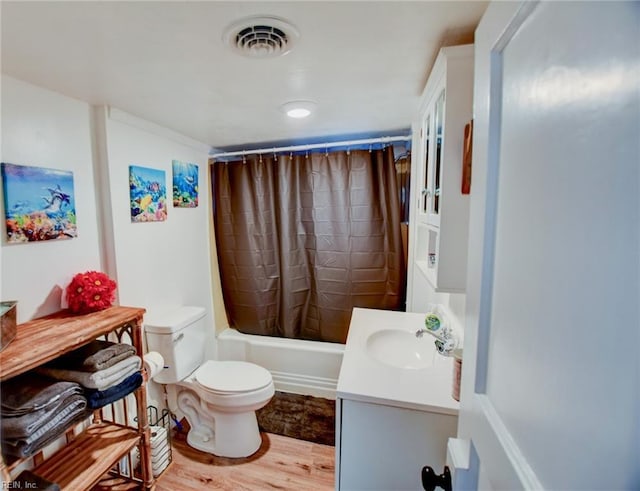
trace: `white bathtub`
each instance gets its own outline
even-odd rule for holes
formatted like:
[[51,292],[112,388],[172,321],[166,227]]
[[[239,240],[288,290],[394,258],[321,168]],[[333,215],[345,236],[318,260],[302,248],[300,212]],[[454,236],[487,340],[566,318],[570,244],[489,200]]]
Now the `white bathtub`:
[[218,359],[229,360],[248,361],[264,367],[270,371],[277,391],[335,399],[338,378],[343,357],[344,345],[342,344],[243,334],[234,329],[227,328],[218,335],[217,343]]

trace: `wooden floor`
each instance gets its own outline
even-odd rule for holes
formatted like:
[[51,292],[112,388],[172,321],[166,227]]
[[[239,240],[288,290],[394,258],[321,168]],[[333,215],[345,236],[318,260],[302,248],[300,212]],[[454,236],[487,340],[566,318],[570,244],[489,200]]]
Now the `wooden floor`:
[[248,458],[234,459],[218,457],[193,449],[187,445],[183,438],[172,440],[173,452],[173,461],[157,482],[156,491],[200,491],[207,489],[238,491],[246,490],[257,491],[277,489],[282,490],[334,490],[334,471],[335,447],[318,444],[269,433],[261,433],[262,444],[258,452]]

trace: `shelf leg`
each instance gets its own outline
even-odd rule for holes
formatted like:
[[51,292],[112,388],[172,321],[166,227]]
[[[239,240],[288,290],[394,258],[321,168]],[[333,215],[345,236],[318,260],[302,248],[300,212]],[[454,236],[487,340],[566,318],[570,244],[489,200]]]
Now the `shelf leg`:
[[[138,432],[140,435],[140,454],[142,479],[146,490],[151,490],[155,489],[155,481],[153,475],[152,468],[150,442],[150,431],[147,413],[147,406],[146,383],[149,378],[142,367],[143,377],[143,383],[135,392],[137,410]],[[135,327],[132,331],[132,343],[141,357],[143,352],[142,333],[142,315],[135,320]]]

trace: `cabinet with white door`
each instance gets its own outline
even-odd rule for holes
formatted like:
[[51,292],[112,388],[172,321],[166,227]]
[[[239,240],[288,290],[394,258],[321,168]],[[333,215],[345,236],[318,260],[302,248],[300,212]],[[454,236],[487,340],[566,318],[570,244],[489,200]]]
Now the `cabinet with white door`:
[[[473,45],[441,48],[423,92],[420,105],[412,126],[413,140],[412,175],[416,176],[413,192],[414,199],[410,219],[413,232],[410,247],[411,274],[423,274],[436,292],[465,292],[469,207],[469,194],[463,194],[462,188],[465,127],[472,120],[473,86]],[[410,290],[413,283],[410,278]]]

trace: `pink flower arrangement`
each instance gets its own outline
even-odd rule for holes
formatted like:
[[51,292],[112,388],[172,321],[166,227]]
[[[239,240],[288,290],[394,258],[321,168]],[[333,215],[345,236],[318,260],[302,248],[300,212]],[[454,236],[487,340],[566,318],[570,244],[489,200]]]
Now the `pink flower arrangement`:
[[115,298],[116,282],[112,280],[109,276],[101,272],[95,271],[87,271],[87,272],[76,274],[66,289],[66,296],[70,312],[81,314],[102,310],[111,306]]

